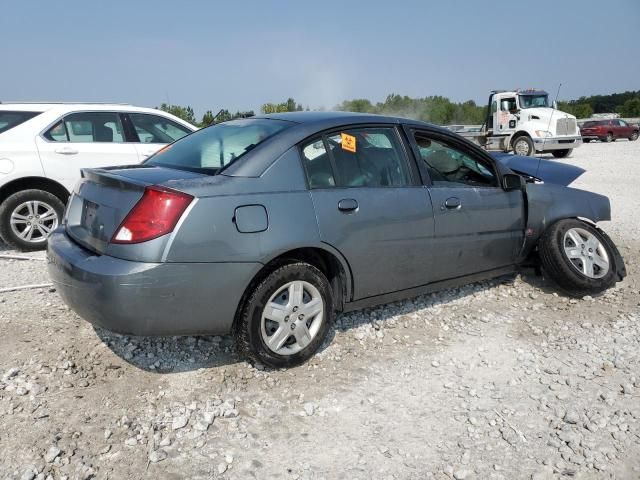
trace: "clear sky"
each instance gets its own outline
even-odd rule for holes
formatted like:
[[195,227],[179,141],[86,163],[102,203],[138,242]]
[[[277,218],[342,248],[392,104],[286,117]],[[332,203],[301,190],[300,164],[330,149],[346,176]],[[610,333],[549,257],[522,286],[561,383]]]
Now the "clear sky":
[[0,7],[0,100],[112,101],[154,106],[164,102],[193,106],[199,116],[206,109],[258,109],[262,103],[284,101],[289,96],[306,106],[331,108],[344,99],[365,98],[381,102],[390,92],[413,96],[444,95],[456,101],[471,99],[484,103],[491,88],[540,87],[554,93],[562,81],[561,100],[587,95],[640,89],[640,0],[434,1],[421,0],[317,1],[273,1],[57,0],[2,0]]

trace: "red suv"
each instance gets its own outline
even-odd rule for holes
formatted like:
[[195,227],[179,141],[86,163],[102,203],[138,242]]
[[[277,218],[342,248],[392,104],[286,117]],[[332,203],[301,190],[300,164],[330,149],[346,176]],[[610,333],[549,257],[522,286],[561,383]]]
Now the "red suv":
[[586,143],[598,139],[604,142],[612,142],[619,138],[627,138],[632,141],[636,140],[639,135],[639,127],[636,125],[631,125],[623,120],[617,119],[588,121],[583,124],[580,130],[583,140]]

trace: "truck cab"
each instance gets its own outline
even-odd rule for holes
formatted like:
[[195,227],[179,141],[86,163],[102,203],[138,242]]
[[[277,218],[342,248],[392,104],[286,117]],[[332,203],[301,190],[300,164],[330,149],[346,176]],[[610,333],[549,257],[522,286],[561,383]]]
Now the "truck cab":
[[543,153],[551,153],[558,158],[567,157],[574,148],[583,144],[575,116],[558,110],[554,102],[550,105],[548,93],[542,90],[530,89],[528,90],[500,91],[492,91],[489,97],[487,115],[484,131],[476,140],[487,149],[495,150],[512,151],[520,155],[532,155],[536,152]]

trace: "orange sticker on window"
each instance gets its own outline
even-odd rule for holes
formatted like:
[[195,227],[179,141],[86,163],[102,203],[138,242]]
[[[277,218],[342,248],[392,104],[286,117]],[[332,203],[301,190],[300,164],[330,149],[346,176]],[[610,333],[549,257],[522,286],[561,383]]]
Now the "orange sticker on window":
[[356,138],[353,136],[348,134],[342,133],[341,134],[341,145],[342,149],[350,152],[355,153],[356,151]]

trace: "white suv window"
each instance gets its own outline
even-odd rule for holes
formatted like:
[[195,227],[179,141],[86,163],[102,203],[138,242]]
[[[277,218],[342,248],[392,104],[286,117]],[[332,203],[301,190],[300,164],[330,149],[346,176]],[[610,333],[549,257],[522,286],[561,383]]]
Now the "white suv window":
[[125,143],[125,137],[123,127],[118,113],[106,112],[80,112],[68,115],[49,129],[43,136],[49,140],[59,142],[84,143]]
[[157,115],[134,113],[130,113],[129,115],[141,143],[170,143],[183,137],[192,131],[183,126],[166,118]]

